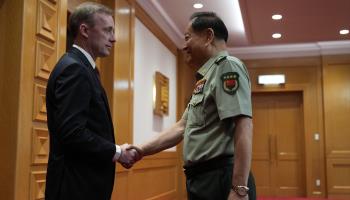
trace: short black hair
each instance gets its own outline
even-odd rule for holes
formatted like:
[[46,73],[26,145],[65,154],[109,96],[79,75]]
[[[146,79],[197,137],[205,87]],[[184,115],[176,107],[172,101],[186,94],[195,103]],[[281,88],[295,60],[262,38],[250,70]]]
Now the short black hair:
[[191,15],[190,20],[192,20],[192,29],[195,31],[202,31],[208,28],[212,28],[214,32],[214,36],[218,39],[223,39],[226,43],[228,39],[228,31],[225,24],[224,23],[221,18],[216,15],[216,13],[212,12],[196,12]]
[[74,12],[70,15],[69,22],[69,28],[68,26],[69,31],[73,38],[77,36],[79,31],[79,27],[82,23],[86,23],[91,26],[94,26],[94,20],[93,18],[94,14],[98,13],[102,13],[108,15],[113,16],[113,11],[109,8],[101,4],[92,2],[86,2],[81,4],[73,11]]

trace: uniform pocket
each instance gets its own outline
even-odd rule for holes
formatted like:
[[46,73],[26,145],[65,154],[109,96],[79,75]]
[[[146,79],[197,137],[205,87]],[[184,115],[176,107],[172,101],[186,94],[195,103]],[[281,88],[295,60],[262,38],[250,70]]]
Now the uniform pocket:
[[189,104],[190,104],[188,112],[188,122],[190,126],[200,126],[204,125],[204,113],[203,106],[204,94],[200,93],[201,94],[197,94],[193,95],[191,100]]

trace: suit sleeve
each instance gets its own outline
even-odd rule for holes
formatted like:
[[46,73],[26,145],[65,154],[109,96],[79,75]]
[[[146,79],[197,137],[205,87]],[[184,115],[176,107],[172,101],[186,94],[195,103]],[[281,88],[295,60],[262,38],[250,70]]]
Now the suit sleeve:
[[92,87],[88,72],[86,68],[77,64],[72,64],[64,69],[64,71],[57,77],[55,87],[55,96],[57,104],[57,107],[55,116],[57,117],[56,122],[57,137],[62,145],[65,153],[70,156],[75,156],[100,159],[108,161],[111,161],[115,153],[116,149],[115,145],[97,134],[90,131],[86,126],[88,118],[89,108],[92,92]]

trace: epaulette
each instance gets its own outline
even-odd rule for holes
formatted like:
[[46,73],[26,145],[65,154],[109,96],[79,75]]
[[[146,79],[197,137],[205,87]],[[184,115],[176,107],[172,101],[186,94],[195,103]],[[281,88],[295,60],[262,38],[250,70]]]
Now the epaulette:
[[215,62],[216,65],[218,65],[224,60],[228,57],[226,56],[222,56],[224,57],[221,57],[217,60]]

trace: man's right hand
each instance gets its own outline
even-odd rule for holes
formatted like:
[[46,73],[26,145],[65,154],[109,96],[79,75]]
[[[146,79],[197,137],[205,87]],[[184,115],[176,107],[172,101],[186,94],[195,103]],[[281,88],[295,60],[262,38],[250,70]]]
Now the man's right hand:
[[134,163],[135,163],[142,158],[142,151],[137,147],[128,144],[124,144],[120,146],[121,148],[121,154],[118,160],[118,161],[123,167],[128,169],[132,167]]

